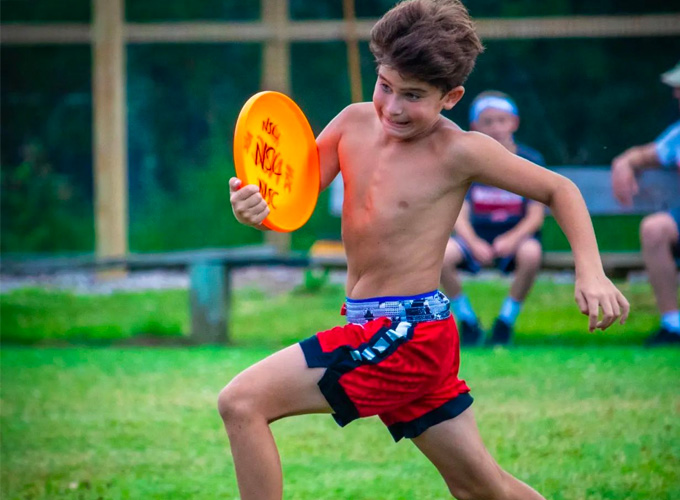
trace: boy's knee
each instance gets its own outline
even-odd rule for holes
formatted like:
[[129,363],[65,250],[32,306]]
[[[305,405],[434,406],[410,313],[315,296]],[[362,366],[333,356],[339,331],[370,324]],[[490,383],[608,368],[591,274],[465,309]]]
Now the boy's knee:
[[458,500],[498,500],[511,497],[510,493],[511,487],[509,482],[512,478],[495,463],[488,463],[484,471],[457,477],[455,481],[446,480],[447,485],[452,496]]
[[490,484],[483,484],[450,484],[448,485],[451,495],[458,500],[491,500],[501,498],[493,489]]
[[222,389],[218,396],[218,410],[225,424],[228,422],[245,418],[249,418],[256,413],[256,406],[253,399],[245,389],[242,384],[237,381],[233,381]]
[[669,215],[656,213],[648,216],[643,219],[640,226],[640,238],[643,246],[655,247],[670,242],[674,233],[673,221]]

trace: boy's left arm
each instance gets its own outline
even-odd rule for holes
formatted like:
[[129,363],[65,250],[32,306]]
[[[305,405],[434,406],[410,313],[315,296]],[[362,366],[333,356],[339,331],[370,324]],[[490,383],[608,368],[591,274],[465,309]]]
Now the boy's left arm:
[[[457,163],[467,170],[471,181],[493,185],[537,201],[549,207],[570,243],[575,262],[576,281],[575,286],[575,299],[582,313],[589,316],[589,330],[608,328],[619,317],[622,325],[627,318],[630,307],[628,301],[606,276],[604,272],[590,216],[579,190],[573,182],[564,177],[512,154],[495,141],[481,134],[472,132],[466,134],[465,139],[452,146]],[[602,308],[602,319],[597,319]]]

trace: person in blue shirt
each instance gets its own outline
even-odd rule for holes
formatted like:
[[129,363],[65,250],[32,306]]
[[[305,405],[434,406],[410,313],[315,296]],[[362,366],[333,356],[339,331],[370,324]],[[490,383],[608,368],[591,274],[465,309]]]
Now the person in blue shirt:
[[[467,296],[462,289],[462,285],[457,268],[476,273],[483,267],[494,265],[504,273],[514,272],[514,278],[508,295],[504,301],[487,343],[493,345],[505,345],[511,342],[514,325],[522,304],[533,284],[541,265],[542,248],[538,234],[544,222],[544,205],[498,188],[475,183],[471,185],[454,228],[455,234],[448,242],[441,277],[441,284],[450,299],[454,315],[459,321],[461,344],[465,346],[480,345],[484,340],[484,332]],[[515,102],[506,94],[495,91],[484,91],[473,100],[470,109],[470,128],[493,138],[510,151],[541,166],[545,164],[543,156],[537,151],[514,140],[514,135],[519,126],[519,113]]]
[[[678,303],[678,272],[675,258],[680,258],[680,199],[672,210],[651,214],[642,220],[640,228],[641,249],[643,258],[661,317],[661,324],[659,330],[650,336],[646,342],[648,346],[665,345],[673,345],[680,346],[680,315]],[[633,197],[638,193],[637,174],[646,169],[659,167],[679,171],[680,167],[680,119],[667,128],[655,141],[630,148],[612,160],[612,185],[615,197],[623,206],[631,206]],[[680,102],[680,62],[674,68],[661,75],[661,81],[673,88],[673,96]]]

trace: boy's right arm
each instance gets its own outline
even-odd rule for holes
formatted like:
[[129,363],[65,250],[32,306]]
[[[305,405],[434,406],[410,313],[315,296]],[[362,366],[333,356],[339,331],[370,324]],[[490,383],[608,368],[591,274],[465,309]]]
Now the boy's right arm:
[[[241,223],[263,231],[268,229],[262,223],[270,212],[269,208],[256,185],[252,184],[243,186],[240,179],[234,177],[229,180],[230,200],[233,212],[236,218]],[[320,159],[320,191],[325,189],[337,175],[340,170],[338,152],[338,146],[341,135],[341,130],[346,118],[348,107],[327,125],[316,140]]]

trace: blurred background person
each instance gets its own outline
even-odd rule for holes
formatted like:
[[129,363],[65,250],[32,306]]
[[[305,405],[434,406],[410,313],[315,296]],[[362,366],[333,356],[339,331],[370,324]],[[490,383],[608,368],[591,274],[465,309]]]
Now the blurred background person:
[[[647,345],[680,345],[680,315],[678,303],[678,276],[676,259],[680,257],[680,200],[676,200],[676,205],[668,211],[654,213],[645,217],[640,224],[640,235],[642,254],[661,317],[660,329],[648,338]],[[612,161],[612,184],[615,197],[623,206],[631,206],[633,197],[638,193],[637,174],[646,169],[655,168],[680,170],[680,119],[672,124],[654,141],[646,144],[634,146],[623,152]],[[673,88],[673,97],[680,101],[680,62],[675,67],[661,75],[661,81]]]
[[[544,222],[544,208],[541,204],[495,187],[473,183],[469,190],[454,229],[454,236],[448,241],[441,278],[441,282],[445,292],[450,299],[454,315],[459,321],[461,344],[469,346],[482,344],[484,337],[484,332],[467,296],[463,293],[461,280],[457,268],[476,273],[483,267],[495,265],[502,273],[515,272],[513,283],[494,323],[488,343],[494,345],[506,345],[511,342],[514,326],[522,305],[540,268],[542,249],[538,234]],[[520,124],[518,109],[513,99],[503,93],[495,91],[483,91],[472,101],[469,114],[470,128],[490,136],[498,141],[510,151],[539,165],[545,165],[543,155],[530,147],[516,142],[514,136]]]

